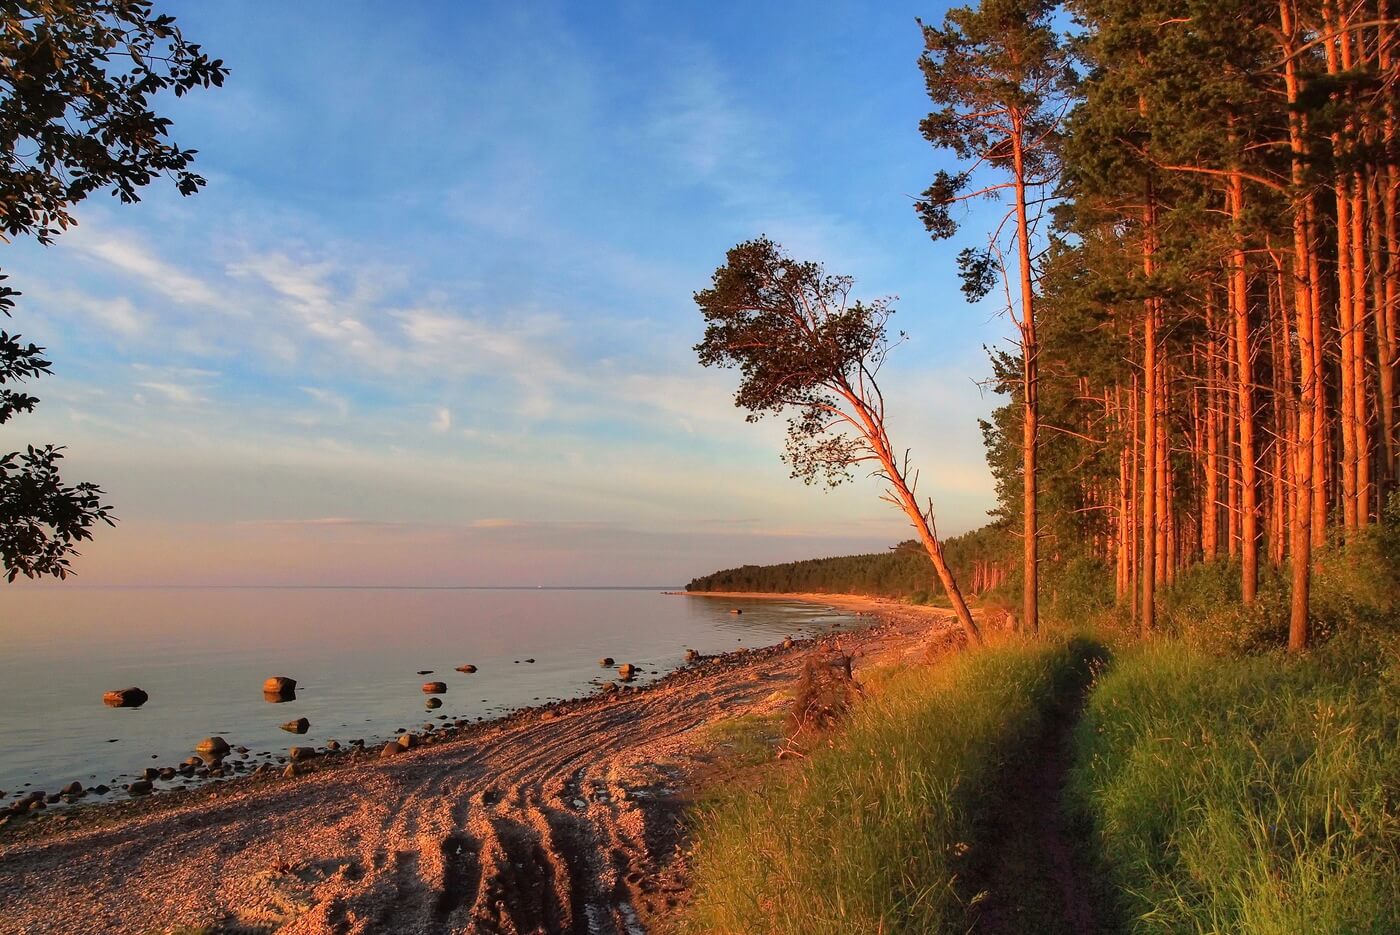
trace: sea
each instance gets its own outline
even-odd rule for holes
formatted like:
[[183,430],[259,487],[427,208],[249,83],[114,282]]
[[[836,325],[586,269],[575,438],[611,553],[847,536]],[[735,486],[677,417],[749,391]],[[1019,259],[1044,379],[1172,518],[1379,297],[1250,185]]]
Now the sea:
[[[651,588],[112,588],[57,585],[0,588],[0,803],[40,790],[55,792],[72,781],[119,790],[148,767],[178,766],[204,737],[221,736],[233,747],[247,747],[246,767],[286,756],[289,747],[392,739],[396,731],[449,720],[494,718],[523,707],[590,694],[617,674],[599,659],[629,662],[643,670],[634,683],[644,685],[683,665],[687,648],[707,655],[855,626],[861,619],[826,605],[788,601],[694,597]],[[106,707],[103,692],[137,686],[150,696],[139,708]],[[261,687],[270,675],[296,679],[294,700],[267,701]],[[428,709],[425,681],[446,682],[440,708]],[[201,782],[179,777],[156,783],[157,793]],[[310,723],[304,735],[280,727],[303,717]],[[455,670],[467,663],[477,667],[470,675]]]

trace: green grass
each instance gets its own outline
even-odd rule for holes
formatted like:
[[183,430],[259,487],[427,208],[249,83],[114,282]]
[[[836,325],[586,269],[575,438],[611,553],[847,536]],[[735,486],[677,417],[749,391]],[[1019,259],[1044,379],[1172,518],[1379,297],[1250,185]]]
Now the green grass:
[[748,714],[720,720],[705,731],[705,739],[723,750],[725,765],[732,768],[750,767],[772,760],[782,738],[784,717],[780,714]]
[[818,933],[965,932],[968,916],[957,883],[993,792],[988,786],[1015,750],[1039,732],[1045,711],[1084,680],[1088,647],[1076,641],[1030,645],[1014,644],[958,655],[937,665],[895,673],[858,705],[846,726],[794,768],[775,771],[761,788],[738,790],[701,807],[694,862],[695,896],[686,926],[692,931],[723,933]]
[[1391,933],[1400,931],[1400,665],[1393,651],[1340,641],[1311,658],[1219,658],[1176,644],[1143,645],[1120,653],[1096,687],[1074,737],[1076,766],[1071,771],[1069,798],[1091,828],[1100,861],[1118,894],[1128,931],[1268,935],[1302,933]]

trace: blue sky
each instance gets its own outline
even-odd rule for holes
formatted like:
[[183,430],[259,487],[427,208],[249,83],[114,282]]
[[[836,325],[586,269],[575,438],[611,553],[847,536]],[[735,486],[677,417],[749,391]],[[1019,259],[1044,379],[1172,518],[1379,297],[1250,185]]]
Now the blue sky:
[[691,298],[733,243],[764,232],[798,254],[857,277],[860,295],[899,295],[896,325],[912,335],[885,375],[896,445],[911,447],[946,534],[980,525],[993,498],[975,421],[994,404],[974,383],[988,371],[982,344],[1003,340],[1009,326],[990,306],[969,307],[956,288],[954,254],[985,236],[978,216],[953,243],[931,244],[909,205],[949,157],[933,152],[916,132],[925,110],[914,17],[937,18],[941,6],[765,3],[313,3],[168,4],[187,32],[232,68],[226,88],[167,102],[179,143],[195,148],[209,187],[192,199],[155,189],[135,208],[98,195],[79,209],[80,225],[52,246],[8,245],[3,266],[24,293],[14,327],[50,349],[57,373],[36,385],[40,410],[5,427],[4,446],[49,440],[70,446],[69,478],[101,481],[123,522],[87,547],[78,567],[84,583],[671,584],[720,566],[880,548],[906,535],[903,521],[865,480],[828,494],[791,480],[779,459],[782,423],[749,426],[731,403],[734,375],[700,370],[691,349],[702,328]]

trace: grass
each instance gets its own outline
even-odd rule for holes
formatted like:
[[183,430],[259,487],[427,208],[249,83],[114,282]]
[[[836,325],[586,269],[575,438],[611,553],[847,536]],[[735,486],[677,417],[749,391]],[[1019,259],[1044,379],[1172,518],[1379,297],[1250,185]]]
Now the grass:
[[1280,935],[1304,932],[1387,933],[1400,931],[1400,658],[1375,646],[1343,641],[1301,661],[1272,655],[1222,659],[1175,643],[1144,644],[1117,654],[1114,666],[1097,684],[1075,736],[1069,798],[1091,829],[1099,860],[1106,869],[1128,931]]
[[1016,643],[958,655],[937,665],[906,670],[889,676],[855,708],[847,724],[794,768],[774,772],[762,787],[736,790],[701,807],[694,867],[695,893],[686,927],[692,931],[723,933],[818,933],[964,932],[970,915],[957,879],[975,845],[992,794],[991,781],[1017,749],[1040,732],[1046,711],[1084,680],[1089,648],[1077,641],[1031,645]]
[[716,722],[705,731],[705,739],[724,751],[725,765],[731,768],[745,768],[765,763],[773,759],[775,751],[782,738],[784,717],[780,714],[748,714],[729,718]]

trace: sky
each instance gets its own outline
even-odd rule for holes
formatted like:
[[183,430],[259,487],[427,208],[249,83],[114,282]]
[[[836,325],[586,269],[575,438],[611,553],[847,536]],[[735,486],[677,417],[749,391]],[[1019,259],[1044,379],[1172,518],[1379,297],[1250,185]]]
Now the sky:
[[311,0],[307,2],[157,3],[232,71],[225,87],[160,103],[209,186],[189,199],[156,185],[133,207],[97,194],[78,208],[79,225],[47,248],[21,241],[0,248],[0,266],[23,295],[10,328],[48,348],[56,372],[31,386],[41,406],[1,428],[0,448],[51,442],[69,447],[64,479],[100,482],[121,522],[82,547],[79,584],[546,585],[674,585],[720,567],[883,549],[909,535],[906,521],[865,477],[832,492],[802,485],[781,461],[782,421],[747,424],[732,402],[736,373],[701,369],[693,352],[703,327],[692,298],[734,243],[765,233],[794,254],[856,277],[858,296],[899,296],[894,326],[910,333],[882,375],[895,446],[909,448],[945,535],[981,526],[994,498],[977,423],[997,402],[978,385],[989,370],[983,345],[1005,341],[1011,325],[990,305],[969,306],[957,289],[955,254],[984,240],[991,206],[975,208],[954,241],[930,242],[911,201],[953,157],[933,151],[916,129],[928,106],[919,71],[917,16],[936,20],[940,5],[771,2],[640,3],[432,2],[405,4]]

